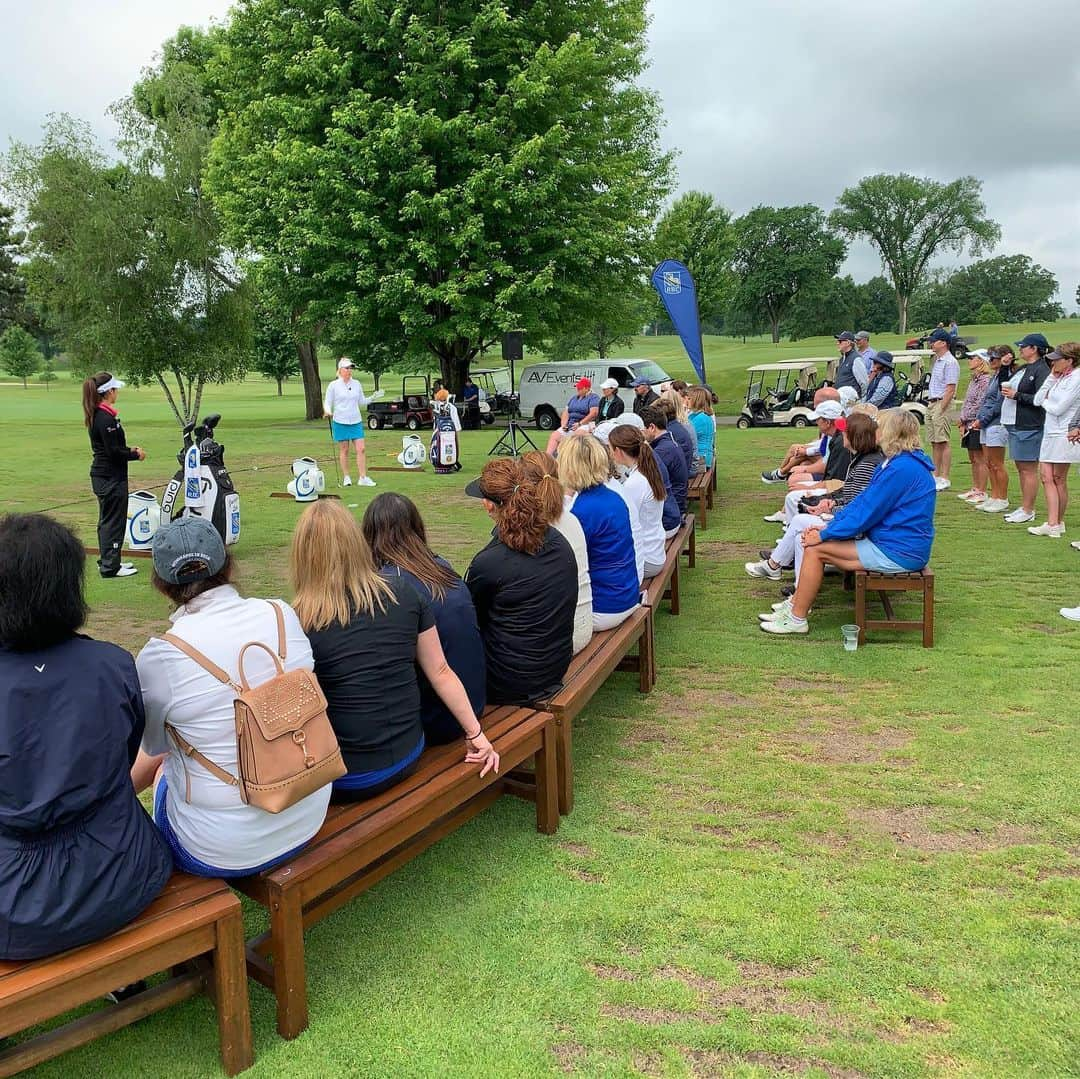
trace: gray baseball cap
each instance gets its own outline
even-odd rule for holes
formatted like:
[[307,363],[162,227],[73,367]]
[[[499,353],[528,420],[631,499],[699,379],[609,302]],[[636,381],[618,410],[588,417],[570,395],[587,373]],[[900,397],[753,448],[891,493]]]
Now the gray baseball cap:
[[870,336],[868,332],[864,330],[858,330],[854,335],[855,341],[862,340],[869,340]]
[[156,532],[152,541],[153,564],[158,577],[169,584],[184,585],[207,579],[221,572],[225,565],[227,558],[223,540],[212,524],[202,517],[188,515],[163,525]]

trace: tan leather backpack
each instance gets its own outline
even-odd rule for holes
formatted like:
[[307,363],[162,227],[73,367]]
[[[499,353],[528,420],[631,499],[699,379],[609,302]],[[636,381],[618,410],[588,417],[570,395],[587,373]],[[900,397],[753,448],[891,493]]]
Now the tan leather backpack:
[[[286,637],[283,613],[276,603],[271,603],[277,619],[278,643],[277,654],[261,642],[249,642],[241,648],[238,660],[239,686],[223,670],[181,638],[167,633],[162,638],[236,693],[234,704],[239,776],[234,776],[205,757],[168,722],[164,728],[184,756],[197,760],[213,777],[238,788],[242,801],[271,813],[281,812],[347,772],[328,716],[326,699],[313,673],[307,670],[285,671]],[[252,688],[244,675],[244,656],[249,648],[261,648],[271,656],[277,671],[270,679]],[[190,802],[190,783],[185,764],[186,800]]]

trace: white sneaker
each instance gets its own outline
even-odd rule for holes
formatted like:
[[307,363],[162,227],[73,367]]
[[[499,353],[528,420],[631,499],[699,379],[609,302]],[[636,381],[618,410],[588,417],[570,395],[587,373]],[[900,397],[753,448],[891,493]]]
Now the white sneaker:
[[764,517],[763,520],[768,523],[786,523],[785,515],[783,510],[780,510],[772,514]]
[[1069,545],[1074,549],[1080,551],[1080,541],[1074,541]]
[[990,500],[985,492],[975,492],[975,493],[964,499],[964,501],[973,506],[978,506]]
[[1059,538],[1065,534],[1065,524],[1053,525],[1046,522],[1041,525],[1036,527],[1029,527],[1027,530],[1030,534],[1038,536],[1044,536],[1052,538]]
[[939,477],[935,479],[935,485],[938,492],[951,488],[951,482],[950,480]]
[[357,480],[358,485],[369,487],[375,487],[377,483],[368,476],[365,476]]
[[1001,512],[1008,509],[1009,504],[1007,500],[989,498],[977,506],[980,511],[991,513]]
[[968,490],[956,496],[959,500],[966,500],[968,499],[977,493],[975,489],[968,489]]
[[1072,608],[1061,608],[1059,613],[1065,618],[1072,621],[1080,622],[1080,606]]
[[774,619],[760,622],[759,627],[762,631],[772,634],[782,635],[789,634],[808,634],[808,621],[804,619],[796,621],[790,610],[777,612]]
[[[122,565],[114,576],[115,578],[128,577],[134,575],[138,572],[137,568],[133,565]],[[104,579],[111,579],[107,577]]]
[[745,563],[745,568],[748,575],[754,578],[766,578],[772,580],[780,580],[782,575],[782,571],[780,567],[773,568],[768,561],[764,559],[760,561]]
[[352,481],[350,475],[345,475],[342,481],[342,487],[348,487],[352,485]]
[[1020,524],[1024,524],[1033,520],[1035,516],[1033,512],[1025,512],[1022,508],[1018,508],[1011,513],[1004,516],[1005,523]]

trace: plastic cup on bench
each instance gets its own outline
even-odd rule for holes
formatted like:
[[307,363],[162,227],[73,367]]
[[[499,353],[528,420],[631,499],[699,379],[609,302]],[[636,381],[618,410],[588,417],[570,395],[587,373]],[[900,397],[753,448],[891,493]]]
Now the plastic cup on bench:
[[849,625],[841,625],[841,632],[843,641],[844,649],[848,651],[853,651],[857,649],[859,640],[860,628],[858,625]]

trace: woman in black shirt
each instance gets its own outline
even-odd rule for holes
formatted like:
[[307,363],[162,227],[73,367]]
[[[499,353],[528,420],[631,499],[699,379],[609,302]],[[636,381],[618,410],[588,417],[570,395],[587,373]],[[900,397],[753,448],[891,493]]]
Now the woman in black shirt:
[[90,472],[92,488],[99,501],[99,519],[97,529],[99,553],[98,564],[102,578],[126,577],[138,572],[131,563],[121,563],[120,556],[126,527],[128,494],[128,463],[134,460],[145,461],[146,453],[138,446],[129,448],[115,407],[118,391],[126,385],[107,372],[101,372],[85,380],[83,384],[83,407],[85,424],[88,429],[93,456]]
[[484,465],[480,478],[467,485],[466,493],[479,498],[496,525],[494,539],[474,557],[465,578],[474,602],[486,653],[488,702],[494,704],[528,704],[545,699],[558,689],[572,658],[574,618],[578,597],[578,569],[573,550],[564,537],[548,525],[535,491],[519,460],[493,460]]
[[293,606],[311,643],[317,678],[328,701],[328,715],[339,742],[349,774],[334,782],[333,801],[366,799],[398,783],[414,770],[426,743],[421,722],[417,664],[467,735],[466,761],[481,765],[481,777],[498,768],[500,758],[480,728],[461,681],[445,661],[430,602],[404,579],[387,580],[379,573],[358,522],[339,501],[314,502],[301,516],[293,536],[290,567],[295,594]]

